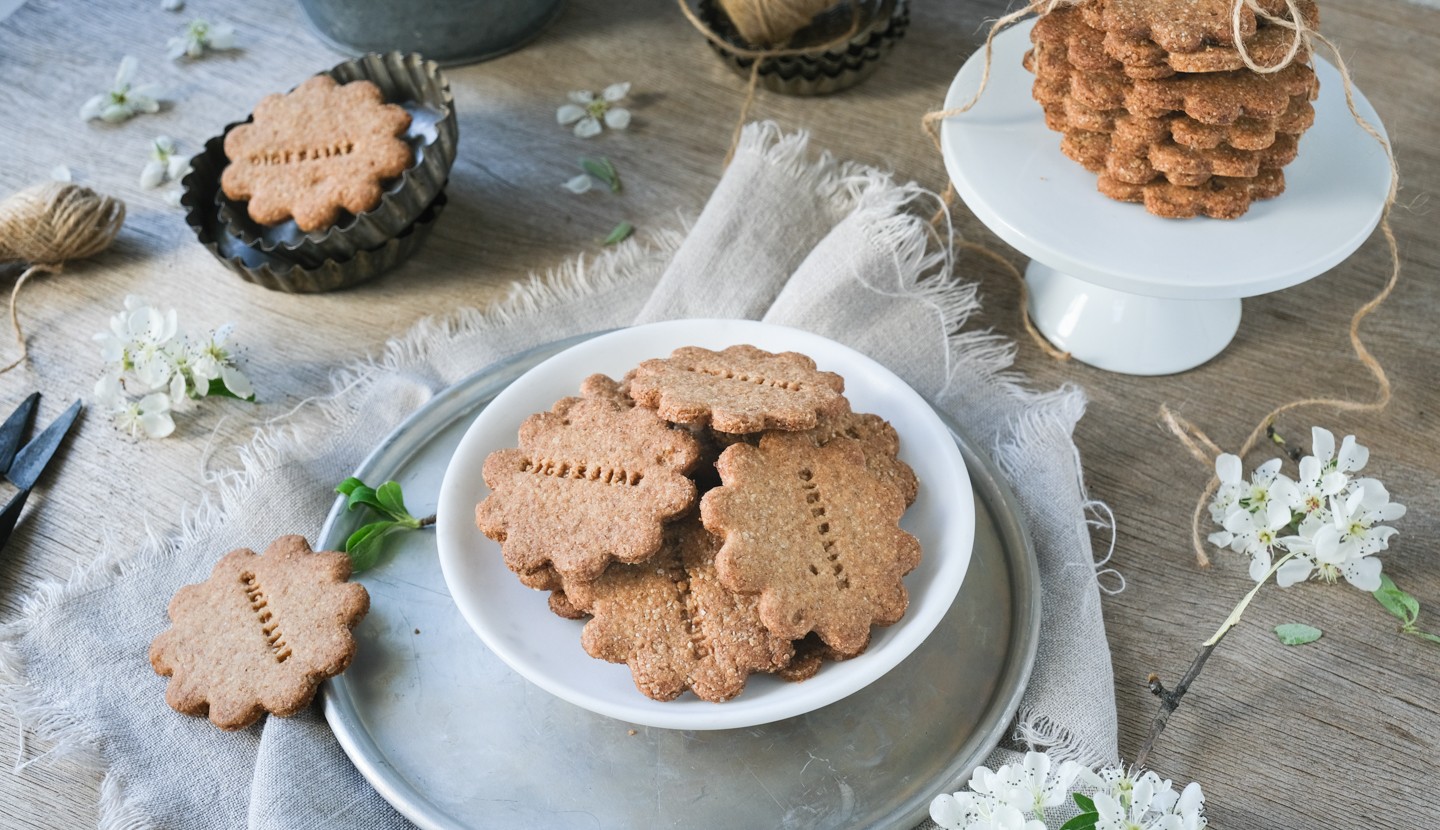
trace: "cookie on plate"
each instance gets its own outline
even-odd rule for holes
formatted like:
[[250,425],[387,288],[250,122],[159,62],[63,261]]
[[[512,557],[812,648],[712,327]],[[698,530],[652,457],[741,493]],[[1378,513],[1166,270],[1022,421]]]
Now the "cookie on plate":
[[736,443],[724,452],[717,465],[724,485],[706,493],[700,504],[704,526],[725,541],[716,561],[719,578],[731,591],[760,594],[760,617],[772,632],[788,639],[798,639],[813,631],[842,657],[857,654],[868,645],[871,626],[898,622],[909,604],[902,578],[920,563],[920,543],[897,525],[907,506],[900,490],[869,472],[859,441],[840,436],[819,447],[805,434],[771,432],[757,446]]
[[596,580],[571,590],[571,602],[593,615],[582,632],[582,645],[592,657],[629,664],[636,687],[647,696],[665,702],[691,689],[701,700],[720,703],[741,693],[751,673],[778,671],[789,665],[795,650],[790,639],[773,634],[760,620],[757,597],[734,593],[721,584],[716,575],[715,556],[721,544],[693,514],[670,525],[665,548],[651,560],[635,565],[613,564]]
[[836,373],[819,371],[811,358],[795,352],[771,353],[749,345],[736,345],[719,352],[693,346],[676,349],[669,358],[647,360],[640,364],[630,385],[630,395],[639,405],[656,411],[662,419],[681,424],[708,426],[719,432],[738,434],[758,432],[766,429],[803,430],[814,427],[821,416],[840,414],[850,408],[843,394],[844,380]]
[[687,476],[700,457],[697,441],[686,431],[673,429],[647,408],[626,407],[608,399],[571,397],[557,402],[551,411],[530,416],[520,427],[518,448],[495,451],[484,462],[483,475],[492,492],[476,506],[476,526],[500,544],[507,567],[519,574],[529,574],[552,565],[562,578],[584,582],[598,577],[610,561],[639,562],[661,549],[664,523],[693,507],[697,489]]

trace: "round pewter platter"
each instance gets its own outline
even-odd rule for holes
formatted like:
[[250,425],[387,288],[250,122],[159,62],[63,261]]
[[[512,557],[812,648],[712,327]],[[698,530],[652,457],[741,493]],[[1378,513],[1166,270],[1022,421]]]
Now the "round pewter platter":
[[[925,819],[932,796],[949,789],[985,758],[1008,730],[1033,666],[1039,629],[1040,587],[1035,559],[1006,483],[952,420],[942,413],[972,478],[976,504],[976,532],[971,564],[956,601],[934,632],[907,659],[869,686],[831,705],[798,717],[740,730],[686,731],[637,726],[589,712],[552,696],[513,672],[474,635],[452,602],[439,567],[433,535],[425,532],[392,536],[377,566],[356,577],[371,593],[371,612],[354,633],[360,645],[353,665],[323,688],[326,719],[357,769],[398,811],[425,830],[504,827],[625,830],[637,827],[911,828]],[[552,355],[594,335],[584,335],[537,348],[472,375],[433,397],[380,444],[354,473],[370,484],[392,478],[402,484],[412,514],[431,514],[450,455],[476,414],[515,378]],[[318,539],[322,549],[338,549],[363,520],[338,500]]]

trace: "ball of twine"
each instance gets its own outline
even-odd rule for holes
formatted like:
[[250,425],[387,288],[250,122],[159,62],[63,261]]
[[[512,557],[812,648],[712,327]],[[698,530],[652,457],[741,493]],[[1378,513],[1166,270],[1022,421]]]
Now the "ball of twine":
[[66,262],[90,257],[108,248],[123,225],[126,207],[122,201],[70,183],[50,182],[26,188],[0,202],[0,263],[20,263],[27,266],[16,281],[10,297],[10,317],[20,351],[19,357],[0,369],[0,373],[7,372],[25,360],[28,350],[19,322],[17,302],[21,288],[31,277],[41,273],[60,271]]
[[748,43],[763,46],[774,46],[782,44],[797,32],[810,24],[822,11],[839,4],[841,0],[718,0],[718,3],[740,34]]

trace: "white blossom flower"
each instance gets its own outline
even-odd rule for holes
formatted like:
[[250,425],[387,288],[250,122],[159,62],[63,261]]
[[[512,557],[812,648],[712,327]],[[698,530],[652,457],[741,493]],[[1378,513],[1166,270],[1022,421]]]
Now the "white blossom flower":
[[999,802],[992,798],[978,795],[972,792],[961,792],[953,795],[943,794],[932,800],[930,811],[931,818],[944,830],[1045,830],[1044,822],[1034,819],[1027,819],[1024,813],[1014,805]]
[[1283,461],[1277,458],[1266,462],[1255,470],[1251,477],[1248,490],[1241,496],[1241,504],[1252,512],[1257,512],[1268,508],[1269,504],[1274,503],[1293,508],[1299,508],[1299,490],[1291,479],[1279,472]]
[[1312,453],[1321,463],[1325,471],[1335,471],[1343,474],[1362,470],[1368,461],[1369,450],[1357,443],[1353,434],[1344,437],[1338,456],[1335,452],[1334,436],[1331,432],[1319,427],[1312,427]]
[[187,25],[182,35],[170,38],[167,43],[167,55],[172,59],[178,60],[183,57],[194,59],[201,58],[207,51],[220,51],[234,49],[236,45],[234,28],[228,24],[222,23],[212,24],[202,19],[194,19]]
[[122,404],[113,414],[115,422],[120,429],[129,433],[132,439],[142,432],[149,438],[164,438],[174,431],[175,425],[170,413],[170,401],[165,393],[152,393],[139,400]]
[[568,94],[570,102],[559,107],[556,114],[557,122],[562,125],[574,125],[573,130],[575,135],[582,138],[592,137],[601,133],[604,126],[614,130],[625,130],[631,122],[631,113],[626,109],[616,105],[629,94],[631,83],[625,82],[608,85],[598,96],[590,91],[573,91]]
[[101,357],[107,362],[120,364],[122,370],[134,368],[136,354],[142,345],[148,343],[155,347],[162,346],[174,337],[178,328],[177,316],[173,309],[166,313],[148,305],[144,298],[136,295],[129,295],[125,298],[123,311],[112,316],[109,323],[109,331],[94,335],[94,339],[101,343]]
[[160,5],[162,10],[176,12],[183,10],[185,4],[185,0],[160,0]]
[[249,380],[236,364],[236,356],[231,349],[229,340],[233,327],[226,325],[214,331],[208,340],[195,346],[191,351],[189,358],[198,394],[201,398],[208,394],[209,382],[218,378],[229,392],[238,398],[247,399],[255,394]]
[[141,187],[153,188],[167,181],[178,181],[190,171],[190,163],[188,158],[178,154],[175,142],[169,136],[159,136],[153,140],[150,158],[143,169],[140,178]]
[[1217,544],[1229,536],[1228,545],[1234,551],[1248,555],[1251,559],[1249,570],[1251,578],[1258,582],[1266,577],[1273,561],[1273,553],[1281,541],[1281,531],[1293,520],[1289,507],[1271,501],[1263,511],[1252,513],[1242,509],[1234,511],[1224,522],[1225,533],[1212,534],[1211,541]]
[[1203,813],[1204,799],[1200,786],[1196,783],[1189,784],[1180,795],[1175,794],[1171,780],[1161,780],[1154,772],[1128,771],[1121,767],[1114,767],[1086,776],[1100,790],[1092,796],[1098,815],[1096,830],[1200,830],[1208,825]]
[[159,87],[153,84],[131,85],[137,65],[136,58],[127,55],[121,61],[112,87],[109,91],[95,96],[86,101],[79,112],[81,120],[86,121],[98,118],[111,123],[123,121],[138,113],[156,113],[159,109]]
[[1277,585],[1287,587],[1310,578],[1313,573],[1325,582],[1334,583],[1342,576],[1355,587],[1372,592],[1380,587],[1381,562],[1373,555],[1388,548],[1388,540],[1397,532],[1392,528],[1377,523],[1403,517],[1407,509],[1403,505],[1392,502],[1385,487],[1376,479],[1362,479],[1354,482],[1344,499],[1331,497],[1329,519],[1316,516],[1302,523],[1297,536],[1282,540],[1296,556],[1277,571]]
[[564,188],[575,194],[582,194],[590,191],[593,187],[594,179],[587,173],[582,173],[566,181],[563,185]]

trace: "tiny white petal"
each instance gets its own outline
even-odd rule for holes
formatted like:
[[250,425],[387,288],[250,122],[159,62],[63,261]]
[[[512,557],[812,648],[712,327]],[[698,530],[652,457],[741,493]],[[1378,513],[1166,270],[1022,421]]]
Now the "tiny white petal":
[[585,117],[587,112],[583,107],[573,104],[564,104],[557,109],[556,118],[558,123],[562,125],[569,125]]
[[224,365],[221,369],[221,378],[226,388],[233,394],[242,399],[248,399],[255,393],[248,378],[239,369]]
[[1381,576],[1382,565],[1379,559],[1373,556],[1368,556],[1345,564],[1342,568],[1343,576],[1355,587],[1368,592],[1373,592],[1379,589],[1381,585]]
[[601,133],[603,129],[599,120],[591,116],[586,116],[576,123],[574,129],[574,134],[579,137],[584,138],[592,137]]
[[73,181],[73,177],[69,166],[63,165],[58,165],[51,169],[50,174],[50,178],[55,181],[68,183]]
[[1312,430],[1312,445],[1311,450],[1315,457],[1323,463],[1327,463],[1334,458],[1335,441],[1333,433],[1326,429],[1316,426]]
[[594,100],[595,96],[593,92],[581,90],[583,91],[573,91],[569,92],[567,97],[573,102],[577,104],[584,105],[588,104]]
[[187,38],[181,37],[172,37],[167,42],[166,51],[167,57],[173,60],[177,60],[186,55],[189,46]]
[[604,115],[604,121],[606,126],[616,130],[623,130],[627,128],[631,122],[631,113],[626,109],[617,107],[607,110]]
[[1348,435],[1343,440],[1337,459],[1338,468],[1342,471],[1357,471],[1363,468],[1368,461],[1369,453],[1368,448],[1358,444],[1353,435]]
[[117,89],[126,86],[132,80],[138,64],[137,59],[130,55],[125,55],[122,59],[118,67],[114,85]]
[[572,193],[581,194],[588,192],[593,188],[593,180],[591,176],[582,173],[566,181],[563,186]]
[[185,192],[180,188],[172,188],[165,191],[162,195],[162,200],[168,205],[172,207],[178,207],[182,206],[182,199]]
[[1296,558],[1288,561],[1281,565],[1276,574],[1276,582],[1279,587],[1286,588],[1308,579],[1313,569],[1312,565],[1308,560]]
[[169,180],[177,182],[191,171],[190,158],[178,155],[171,156],[167,163],[166,172],[166,176]]
[[156,187],[164,181],[166,173],[166,165],[162,162],[156,159],[152,159],[146,163],[142,170],[139,181],[141,186],[148,189]]
[[128,119],[133,113],[132,109],[128,106],[116,103],[109,103],[103,107],[99,115],[102,120],[112,123],[117,123]]
[[613,103],[625,98],[628,94],[632,85],[628,82],[622,82],[609,85],[602,91],[602,96],[605,101]]
[[1235,455],[1226,453],[1217,457],[1215,464],[1217,476],[1222,483],[1233,483],[1240,482],[1243,470],[1241,459]]
[[88,99],[82,106],[78,114],[83,122],[100,117],[102,112],[109,100],[108,94],[100,94]]
[[212,26],[208,35],[208,44],[211,49],[218,50],[229,50],[235,48],[236,40],[234,26],[222,23]]
[[183,9],[185,4],[185,0],[161,0],[161,6],[162,10],[175,12]]

